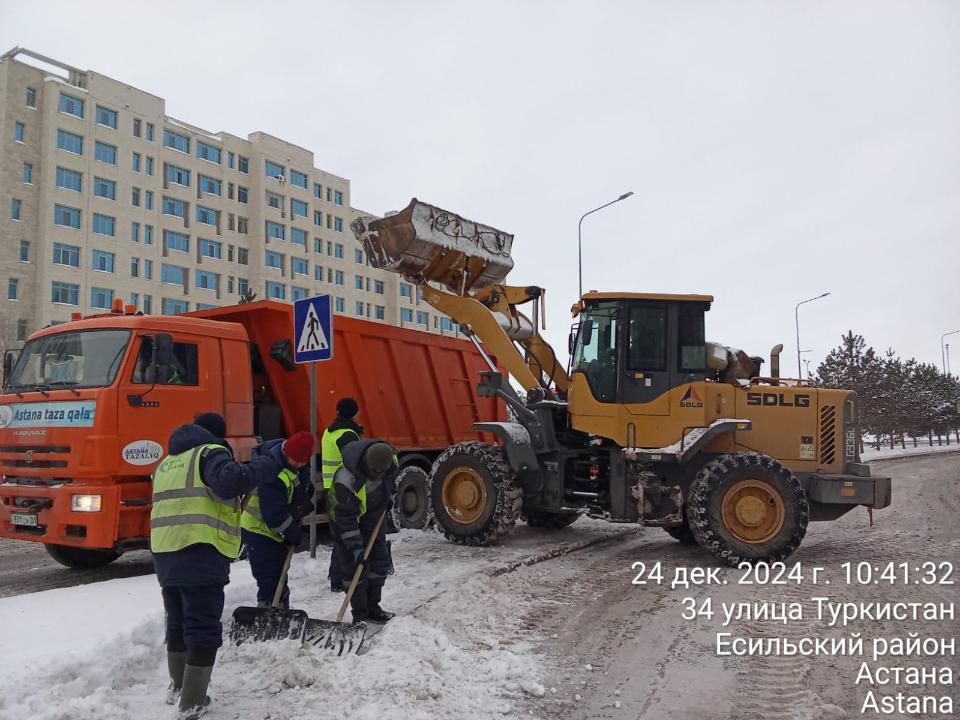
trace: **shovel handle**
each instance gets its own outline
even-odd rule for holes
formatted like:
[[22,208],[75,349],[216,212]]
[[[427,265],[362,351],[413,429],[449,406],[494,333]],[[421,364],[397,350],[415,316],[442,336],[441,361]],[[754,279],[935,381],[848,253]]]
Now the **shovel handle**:
[[387,510],[384,510],[377,522],[367,544],[361,560],[358,564],[350,585],[337,616],[336,623],[341,622],[349,605],[364,568],[373,546],[377,538],[386,515]]
[[278,607],[281,598],[286,585],[287,577],[292,558],[295,548],[291,545],[288,550],[271,607],[275,608]]

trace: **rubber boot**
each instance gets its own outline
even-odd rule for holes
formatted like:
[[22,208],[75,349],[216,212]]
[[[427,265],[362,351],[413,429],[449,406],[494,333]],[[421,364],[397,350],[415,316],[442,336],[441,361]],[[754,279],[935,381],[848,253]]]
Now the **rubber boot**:
[[184,671],[179,707],[179,720],[196,720],[206,713],[211,699],[206,694],[214,666],[198,666],[186,664]]
[[186,663],[187,652],[185,651],[167,651],[167,660],[168,670],[171,682],[167,690],[166,704],[171,705],[175,704],[182,687],[184,670]]
[[368,616],[369,620],[376,623],[385,623],[394,617],[394,613],[390,613],[383,610],[380,606],[383,585],[383,581],[371,581],[367,594]]

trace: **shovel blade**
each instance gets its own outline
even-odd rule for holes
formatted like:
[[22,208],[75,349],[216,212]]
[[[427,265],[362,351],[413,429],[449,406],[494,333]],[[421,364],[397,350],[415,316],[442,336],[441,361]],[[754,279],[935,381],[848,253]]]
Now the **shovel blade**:
[[307,613],[302,610],[293,610],[271,607],[241,607],[234,609],[230,634],[231,641],[238,645],[247,641],[288,640],[302,641],[308,621]]
[[348,623],[313,619],[308,619],[304,636],[304,644],[320,648],[337,656],[343,656],[358,653],[363,643],[367,627],[365,622]]

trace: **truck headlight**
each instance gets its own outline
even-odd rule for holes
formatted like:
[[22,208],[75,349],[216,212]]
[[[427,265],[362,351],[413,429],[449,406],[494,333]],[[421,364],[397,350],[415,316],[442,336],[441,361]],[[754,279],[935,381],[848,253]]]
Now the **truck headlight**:
[[102,495],[72,495],[71,500],[71,510],[77,512],[100,512],[102,505]]

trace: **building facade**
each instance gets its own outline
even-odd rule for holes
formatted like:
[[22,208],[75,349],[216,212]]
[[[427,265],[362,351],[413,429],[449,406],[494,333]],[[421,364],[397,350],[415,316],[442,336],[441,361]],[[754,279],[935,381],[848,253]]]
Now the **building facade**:
[[0,57],[0,270],[4,290],[0,296],[0,342],[9,350],[38,328],[68,320],[72,312],[93,313],[108,309],[116,297],[146,313],[171,314],[237,303],[245,295],[289,301],[320,293],[332,294],[336,313],[446,334],[457,334],[451,323],[418,298],[416,289],[395,275],[372,268],[348,226],[360,212],[351,207],[350,181],[316,167],[314,153],[260,131],[243,138],[224,132],[212,133],[165,115],[165,100],[91,71],[83,71],[17,47]]

